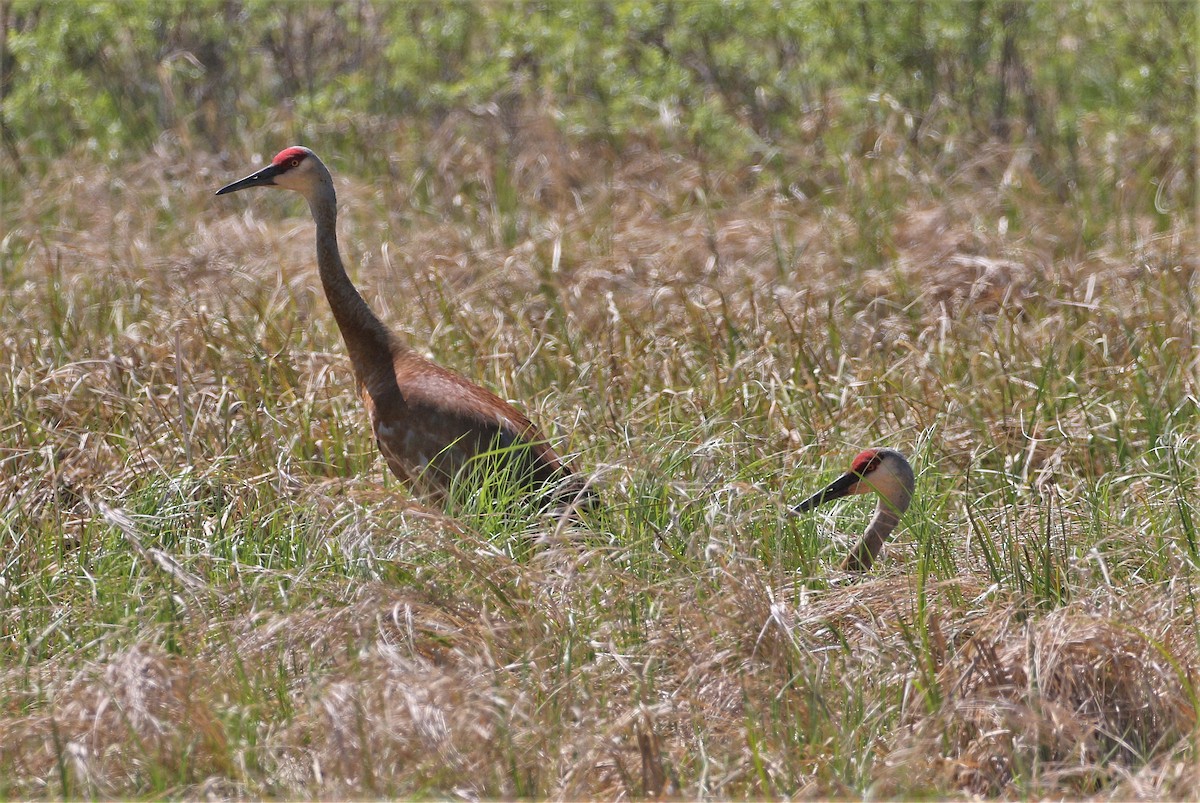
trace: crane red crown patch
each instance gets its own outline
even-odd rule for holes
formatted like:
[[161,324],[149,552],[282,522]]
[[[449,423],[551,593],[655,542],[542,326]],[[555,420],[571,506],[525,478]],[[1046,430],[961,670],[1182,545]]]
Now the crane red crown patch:
[[861,451],[854,459],[851,468],[853,472],[861,476],[865,475],[876,468],[879,464],[881,460],[878,450],[872,449]]
[[307,149],[299,146],[293,146],[285,149],[277,154],[272,160],[272,164],[278,167],[296,166],[290,163],[293,161],[297,163],[308,155]]

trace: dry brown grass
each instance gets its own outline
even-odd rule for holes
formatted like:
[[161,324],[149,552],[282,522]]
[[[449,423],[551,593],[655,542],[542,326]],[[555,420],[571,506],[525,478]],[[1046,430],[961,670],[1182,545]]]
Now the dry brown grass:
[[[886,761],[902,785],[912,784],[914,771],[928,773],[931,784],[987,796],[1040,795],[1057,791],[1085,795],[1115,788],[1118,795],[1153,795],[1155,774],[1181,788],[1193,776],[1177,766],[1197,722],[1192,684],[1196,657],[1191,625],[1169,615],[1182,600],[1159,599],[1139,604],[1115,604],[1109,597],[1102,604],[1068,605],[1035,622],[1001,609],[954,639],[960,642],[939,667],[939,700],[917,694],[906,717],[909,733]],[[928,757],[934,744],[940,748],[936,759],[917,762],[916,755]]]
[[[1112,214],[1043,189],[1022,151],[989,145],[949,170],[884,130],[867,152],[832,158],[797,149],[775,176],[754,176],[630,141],[627,151],[569,141],[536,115],[501,132],[464,115],[423,141],[395,132],[395,180],[340,175],[343,250],[370,302],[418,345],[526,406],[564,448],[602,476],[609,513],[580,530],[443,515],[409,502],[375,457],[311,263],[312,232],[301,208],[280,196],[231,205],[208,196],[248,161],[163,150],[118,168],[63,163],[27,192],[10,220],[0,315],[8,370],[0,378],[2,561],[0,565],[0,794],[15,796],[424,796],[585,798],[912,795],[1177,797],[1194,795],[1198,625],[1188,596],[1197,565],[1187,543],[1195,484],[1194,224],[1180,213],[1164,231],[1132,196],[1094,240],[1080,235],[1079,216]],[[912,452],[920,469],[918,501],[872,577],[856,584],[833,568],[863,513],[847,505],[816,522],[786,518],[784,504],[872,441]],[[1127,194],[1137,179],[1086,149],[1099,178]]]

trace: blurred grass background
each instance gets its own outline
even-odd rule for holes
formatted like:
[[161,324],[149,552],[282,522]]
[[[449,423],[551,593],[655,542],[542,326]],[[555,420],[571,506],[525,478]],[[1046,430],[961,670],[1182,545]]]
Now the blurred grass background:
[[463,112],[490,118],[498,146],[512,143],[516,113],[533,104],[572,140],[600,140],[619,150],[632,139],[703,153],[707,160],[760,167],[772,179],[794,181],[818,166],[790,158],[798,149],[837,154],[867,150],[887,126],[901,123],[905,143],[952,173],[981,142],[1028,145],[1038,176],[1063,200],[1094,190],[1105,214],[1114,214],[1123,200],[1097,168],[1096,155],[1171,135],[1177,147],[1134,171],[1184,196],[1195,174],[1194,6],[1185,2],[865,2],[364,3],[166,2],[149,9],[140,3],[46,3],[5,0],[0,51],[3,142],[11,167],[31,170],[69,152],[112,162],[166,140],[215,153],[260,148],[265,140],[320,142],[354,172],[384,176],[413,142]]

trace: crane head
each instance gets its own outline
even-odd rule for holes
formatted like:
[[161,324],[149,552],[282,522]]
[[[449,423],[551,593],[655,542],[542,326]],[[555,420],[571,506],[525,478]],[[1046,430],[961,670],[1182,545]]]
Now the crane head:
[[268,165],[244,178],[231,183],[217,190],[215,194],[222,195],[253,187],[278,187],[294,190],[306,195],[317,175],[316,166],[320,162],[310,149],[300,146],[293,146],[280,151]]
[[862,451],[854,458],[850,470],[824,488],[795,507],[795,512],[804,512],[844,496],[874,492],[879,494],[899,515],[908,507],[914,489],[915,479],[911,466],[905,457],[898,451],[886,448],[873,448]]

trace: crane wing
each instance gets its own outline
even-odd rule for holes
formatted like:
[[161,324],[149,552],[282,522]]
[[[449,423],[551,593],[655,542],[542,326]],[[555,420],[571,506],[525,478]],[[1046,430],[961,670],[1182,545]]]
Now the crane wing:
[[463,467],[485,455],[494,456],[510,470],[515,470],[522,483],[552,484],[573,476],[571,471],[526,416],[509,403],[467,379],[408,350],[396,350],[390,376],[374,376],[363,384],[363,400],[370,413],[379,445],[392,470],[404,481],[440,496]]

